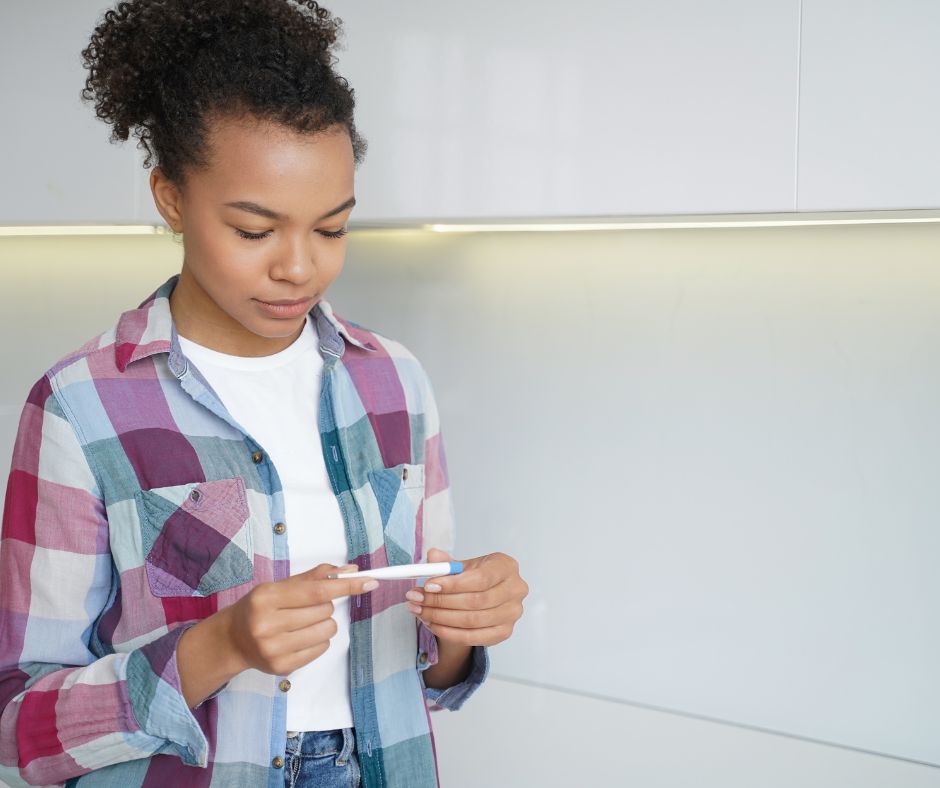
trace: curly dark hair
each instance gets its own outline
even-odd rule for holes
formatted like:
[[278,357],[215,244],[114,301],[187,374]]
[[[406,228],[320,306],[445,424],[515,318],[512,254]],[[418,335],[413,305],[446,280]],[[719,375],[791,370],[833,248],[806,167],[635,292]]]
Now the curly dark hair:
[[95,102],[96,116],[112,125],[111,142],[126,141],[132,129],[146,155],[144,166],[149,168],[153,158],[172,182],[183,184],[187,168],[207,165],[206,120],[212,117],[253,117],[276,121],[299,132],[315,133],[340,123],[351,137],[356,165],[364,158],[367,142],[357,133],[353,118],[354,92],[346,80],[332,69],[336,61],[330,52],[341,32],[342,20],[311,0],[131,0],[106,11],[81,56],[89,72],[81,99]]

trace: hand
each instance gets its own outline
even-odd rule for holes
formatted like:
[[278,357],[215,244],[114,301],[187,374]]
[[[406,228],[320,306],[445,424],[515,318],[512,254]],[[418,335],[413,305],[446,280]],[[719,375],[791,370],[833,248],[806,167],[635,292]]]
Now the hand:
[[[325,579],[326,574],[337,571],[337,567],[331,564],[320,564],[312,569],[279,581],[259,584],[228,608],[227,640],[244,668],[255,668],[268,674],[285,675],[321,656],[328,649],[330,640],[337,630],[332,599],[368,591],[378,587],[378,581],[370,578],[354,579]],[[357,567],[350,565],[339,569],[349,571]]]
[[[523,613],[522,601],[528,594],[528,586],[519,574],[517,561],[504,553],[494,553],[463,561],[464,571],[459,574],[427,579],[423,589],[417,587],[408,591],[409,609],[422,620],[439,640],[470,646],[479,645],[493,645],[509,638],[514,626]],[[432,548],[428,551],[427,562],[454,561],[445,551]]]

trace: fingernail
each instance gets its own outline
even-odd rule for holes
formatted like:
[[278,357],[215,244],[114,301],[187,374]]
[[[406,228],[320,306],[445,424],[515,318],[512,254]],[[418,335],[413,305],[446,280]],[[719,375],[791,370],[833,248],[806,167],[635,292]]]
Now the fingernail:
[[441,586],[435,583],[427,583],[423,586],[427,591],[436,592],[441,591]]
[[408,602],[406,604],[409,611],[415,614],[419,614],[421,611],[421,607],[412,603]]
[[410,590],[405,594],[406,598],[414,602],[420,602],[424,601],[424,597],[422,593],[414,590]]
[[359,568],[357,564],[347,564],[338,568],[337,571],[340,572],[358,571]]
[[363,591],[367,592],[373,590],[379,586],[379,581],[373,579],[366,582],[363,586]]

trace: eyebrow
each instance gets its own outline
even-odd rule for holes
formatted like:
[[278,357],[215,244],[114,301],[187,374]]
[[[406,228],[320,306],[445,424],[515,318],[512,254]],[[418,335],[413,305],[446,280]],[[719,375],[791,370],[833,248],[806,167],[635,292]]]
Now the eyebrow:
[[[288,218],[283,214],[250,201],[236,201],[225,203],[225,206],[252,213],[277,221],[282,221]],[[356,201],[354,196],[348,199],[340,205],[320,217],[317,222],[340,213],[349,208],[355,207]]]

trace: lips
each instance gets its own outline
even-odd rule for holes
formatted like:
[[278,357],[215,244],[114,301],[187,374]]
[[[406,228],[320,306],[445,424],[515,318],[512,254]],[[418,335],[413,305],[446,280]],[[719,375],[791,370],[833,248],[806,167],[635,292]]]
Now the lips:
[[258,304],[258,308],[264,312],[267,316],[277,319],[295,319],[303,315],[311,309],[316,299],[314,298],[297,301],[283,300],[276,302],[267,302],[257,299],[253,299]]
[[265,303],[275,305],[281,305],[288,306],[306,303],[313,299],[309,298],[300,298],[302,299],[290,300],[269,300],[255,299]]

